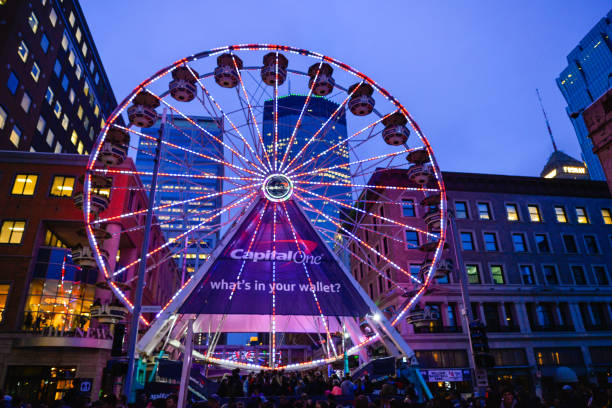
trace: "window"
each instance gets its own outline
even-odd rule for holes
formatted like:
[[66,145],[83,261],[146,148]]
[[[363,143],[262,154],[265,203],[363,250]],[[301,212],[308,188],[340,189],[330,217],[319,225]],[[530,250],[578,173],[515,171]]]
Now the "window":
[[9,138],[13,145],[17,148],[19,147],[20,140],[22,135],[21,131],[17,125],[14,125],[10,135]]
[[18,54],[20,58],[23,62],[26,62],[29,51],[24,41],[21,41],[21,42],[18,48]]
[[43,33],[42,35],[40,44],[43,51],[46,54],[48,50],[49,46],[49,41],[47,36]]
[[80,80],[82,73],[82,69],[79,63],[77,63],[75,67],[75,74],[77,78],[78,79]]
[[46,124],[46,123],[45,119],[41,115],[38,120],[37,125],[37,131],[42,134],[44,131]]
[[610,283],[605,267],[601,266],[595,266],[593,267],[595,278],[596,276],[597,283],[600,285],[609,285]]
[[0,323],[3,319],[3,315],[6,305],[6,304],[10,289],[10,285],[8,284],[0,284]]
[[566,209],[562,206],[555,206],[554,208],[557,222],[562,223],[566,223],[568,222],[567,217],[565,210]]
[[503,273],[503,267],[500,265],[492,265],[491,264],[490,269],[492,280],[494,284],[504,284],[505,282],[504,276]]
[[69,83],[69,81],[66,74],[64,74],[61,83],[61,85],[65,92],[66,91],[67,91]]
[[61,144],[58,142],[56,145],[55,149],[54,150],[55,153],[61,153],[63,148]]
[[471,232],[461,232],[460,234],[461,238],[462,250],[473,250],[475,249],[474,245],[473,236]]
[[543,266],[542,267],[543,273],[546,283],[549,284],[555,285],[559,284],[559,281],[556,269],[556,267],[552,265],[545,265]]
[[78,141],[78,136],[75,130],[73,130],[71,136],[71,141],[73,145],[76,145]]
[[53,27],[55,27],[55,26],[57,22],[57,15],[53,8],[52,7],[50,14],[49,13],[49,18]]
[[24,112],[28,113],[31,105],[31,99],[28,93],[26,92],[25,91],[22,97],[21,103],[20,105],[24,111]]
[[406,241],[409,249],[410,248],[415,248],[419,246],[419,240],[418,233],[415,231],[411,231],[407,230],[406,233]]
[[51,147],[54,141],[54,134],[52,130],[50,129],[48,129],[46,140],[46,143]]
[[417,264],[410,264],[409,267],[409,271],[411,276],[417,279],[419,279],[419,275],[421,267],[421,265]]
[[85,80],[83,91],[86,97],[87,96],[89,95],[89,84]]
[[81,39],[82,39],[82,35],[81,31],[79,27],[77,27],[77,29],[75,33],[75,37],[78,43],[80,43]]
[[83,109],[81,105],[79,105],[77,111],[77,115],[79,119],[82,119],[83,115]]
[[71,103],[74,103],[75,99],[75,93],[73,89],[70,89],[69,94],[69,99]]
[[71,66],[74,66],[75,60],[75,55],[73,50],[71,48],[69,51],[68,60]]
[[46,92],[45,94],[45,98],[49,104],[50,105],[52,104],[53,100],[54,94],[50,87],[48,87]]
[[0,106],[0,129],[3,129],[6,123],[6,121],[8,117],[8,115],[4,109]]
[[75,181],[75,177],[59,176],[55,176],[53,179],[52,188],[51,186],[50,196],[61,197],[68,197],[72,196]]
[[587,283],[584,269],[582,266],[578,266],[574,265],[575,266],[571,266],[571,270],[573,278],[574,278],[575,284],[580,285],[586,285]]
[[61,63],[57,60],[56,61],[54,65],[54,72],[58,78],[60,78],[62,69]]
[[61,43],[62,47],[66,52],[69,44],[66,32],[64,32],[63,35]]
[[507,220],[510,221],[519,221],[519,217],[518,210],[516,204],[506,204]]
[[536,205],[528,205],[528,209],[529,215],[531,222],[540,222],[542,221],[539,207]]
[[28,19],[28,22],[33,32],[36,33],[38,28],[39,22],[34,12],[31,12],[31,13]]
[[99,116],[100,110],[99,106],[96,103],[94,110],[94,114],[97,118]]
[[32,196],[34,193],[37,181],[38,176],[34,174],[17,174],[14,181],[12,189],[11,194],[16,195],[25,195]]
[[488,203],[478,203],[477,206],[478,207],[479,219],[484,220],[489,220],[491,219],[490,208]]
[[526,252],[527,250],[525,235],[521,233],[513,233],[512,236],[513,244],[515,253],[516,252]]
[[595,236],[593,235],[586,235],[584,236],[585,246],[589,254],[599,254],[600,252],[598,244]]
[[534,274],[533,267],[529,265],[520,265],[519,267],[523,284],[530,285],[536,284],[535,283],[535,279]]
[[466,265],[466,270],[468,277],[468,283],[473,284],[480,284],[481,280],[478,265]]
[[62,109],[62,107],[58,100],[56,101],[54,109],[54,112],[57,118],[59,119],[61,115]]
[[402,215],[405,217],[414,217],[416,216],[415,209],[415,205],[414,200],[410,199],[403,199],[402,202]]
[[40,74],[40,69],[36,62],[34,62],[32,66],[31,73],[32,78],[37,82],[39,80]]
[[87,56],[88,48],[86,42],[83,42],[81,49],[82,53],[82,54],[85,58]]
[[468,203],[459,201],[460,202],[455,202],[456,218],[459,219],[467,219],[469,218],[467,206],[467,204]]
[[14,72],[11,71],[7,82],[7,86],[10,92],[11,92],[14,96],[16,92],[19,84],[19,81],[17,77]]
[[65,112],[62,118],[61,126],[62,126],[64,130],[67,130],[69,122],[69,120],[66,114]]
[[80,142],[79,140],[77,147],[77,151],[79,154],[83,154],[84,149],[84,145],[81,140]]
[[562,237],[564,244],[566,252],[571,253],[577,253],[578,251],[576,241],[574,236],[573,235],[569,235],[564,234]]
[[67,247],[51,230],[47,230],[46,232],[44,245],[47,246],[63,248],[67,248]]
[[73,12],[71,10],[69,17],[69,22],[71,26],[74,26],[75,21],[75,17]]
[[93,58],[90,62],[89,67],[90,72],[93,74],[94,70],[95,66],[94,68],[94,63]]
[[605,209],[601,209],[601,213],[603,221],[604,224],[608,225],[612,224],[612,213],[610,209],[604,208]]
[[542,253],[549,253],[550,251],[550,246],[547,235],[545,234],[535,234],[535,240],[536,246],[538,251]]
[[588,224],[589,220],[586,211],[587,210],[583,207],[576,207],[576,210],[577,222],[581,224]]
[[94,79],[95,84],[97,85],[99,84],[99,80],[100,78],[98,73],[96,73]]
[[495,233],[483,233],[484,237],[485,249],[487,251],[498,251],[498,245],[496,235]]
[[22,241],[23,235],[25,228],[25,221],[6,220],[2,222],[0,229],[0,243],[16,244],[20,244]]

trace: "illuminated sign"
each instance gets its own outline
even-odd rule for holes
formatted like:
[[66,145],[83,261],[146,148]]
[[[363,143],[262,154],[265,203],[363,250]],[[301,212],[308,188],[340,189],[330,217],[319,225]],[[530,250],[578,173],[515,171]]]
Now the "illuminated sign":
[[578,174],[586,174],[586,168],[582,167],[567,166],[563,166],[563,171],[567,173]]
[[549,174],[544,175],[544,178],[553,178],[557,175],[557,171],[558,170],[554,169],[553,170],[548,173]]

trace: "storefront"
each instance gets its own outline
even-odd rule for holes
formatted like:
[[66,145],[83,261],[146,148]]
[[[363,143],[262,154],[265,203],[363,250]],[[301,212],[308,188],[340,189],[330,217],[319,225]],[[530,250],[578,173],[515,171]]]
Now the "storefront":
[[417,350],[415,353],[421,367],[421,372],[425,381],[434,395],[449,391],[455,391],[461,393],[471,393],[473,389],[467,354],[466,350]]

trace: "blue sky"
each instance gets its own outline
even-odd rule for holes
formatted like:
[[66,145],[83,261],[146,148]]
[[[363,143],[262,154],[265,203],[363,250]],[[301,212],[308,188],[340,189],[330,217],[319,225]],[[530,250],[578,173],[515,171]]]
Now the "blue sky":
[[397,97],[413,115],[430,141],[443,170],[538,176],[552,148],[535,92],[536,87],[540,89],[559,148],[572,156],[580,157],[576,135],[564,110],[565,103],[554,81],[566,64],[566,56],[595,23],[607,13],[610,3],[603,0],[521,0],[510,2],[465,0],[411,1],[264,1],[161,1],[81,0],[81,4],[117,99],[121,100],[142,80],[177,59],[204,50],[228,44],[260,42],[292,45],[324,53],[351,65],[370,76]]

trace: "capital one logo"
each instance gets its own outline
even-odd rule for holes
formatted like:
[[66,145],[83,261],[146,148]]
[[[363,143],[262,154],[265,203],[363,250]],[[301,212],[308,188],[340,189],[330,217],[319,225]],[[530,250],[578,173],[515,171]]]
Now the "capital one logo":
[[242,249],[235,249],[230,252],[230,258],[238,260],[249,260],[253,262],[266,261],[280,261],[291,262],[299,264],[308,264],[319,265],[321,262],[322,256],[316,256],[308,254],[303,251],[294,251],[280,252],[268,250],[264,252],[254,251],[246,251]]

